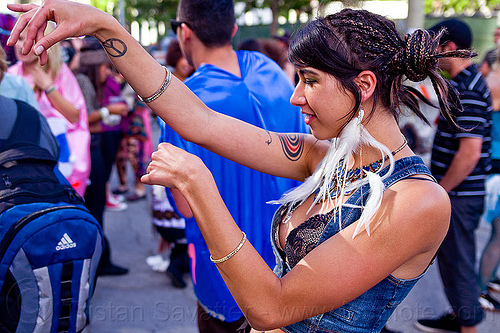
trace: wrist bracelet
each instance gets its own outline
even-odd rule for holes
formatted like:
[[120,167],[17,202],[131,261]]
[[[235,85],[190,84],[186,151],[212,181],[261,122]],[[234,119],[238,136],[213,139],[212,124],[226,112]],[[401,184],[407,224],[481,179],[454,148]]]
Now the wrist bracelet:
[[165,69],[166,73],[166,74],[165,78],[160,87],[154,94],[146,98],[142,98],[141,96],[138,96],[139,100],[145,103],[149,103],[155,100],[161,96],[165,91],[168,87],[171,81],[172,74],[171,70],[164,66],[161,66]]
[[102,119],[104,119],[109,116],[110,113],[108,108],[104,107],[102,107],[97,110],[100,115],[102,121]]
[[244,244],[246,240],[246,236],[245,232],[242,231],[242,233],[243,237],[241,241],[235,249],[227,255],[222,258],[218,259],[213,259],[211,255],[210,256],[210,260],[214,263],[216,264],[221,263],[226,261],[236,254],[242,247]]
[[56,89],[55,85],[51,85],[49,88],[44,91],[46,95],[47,95],[54,91],[55,89],[56,91]]

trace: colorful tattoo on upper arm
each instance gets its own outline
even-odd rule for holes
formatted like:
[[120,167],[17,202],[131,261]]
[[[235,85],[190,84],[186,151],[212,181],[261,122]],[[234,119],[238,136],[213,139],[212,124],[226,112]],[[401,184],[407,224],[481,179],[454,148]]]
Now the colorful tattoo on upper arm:
[[304,136],[299,134],[278,134],[278,138],[280,139],[281,145],[284,153],[287,158],[292,161],[297,161],[301,156],[303,152],[304,148]]
[[125,43],[122,41],[118,39],[114,38],[110,38],[110,39],[105,40],[102,44],[107,53],[112,57],[116,57],[115,58],[124,56],[127,51],[127,47]]

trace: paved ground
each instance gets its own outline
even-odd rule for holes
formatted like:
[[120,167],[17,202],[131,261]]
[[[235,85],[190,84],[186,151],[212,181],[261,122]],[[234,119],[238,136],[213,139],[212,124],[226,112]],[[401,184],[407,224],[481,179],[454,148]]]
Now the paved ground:
[[[105,231],[111,243],[113,262],[131,269],[128,275],[117,277],[102,277],[98,279],[97,287],[91,306],[91,323],[84,333],[140,333],[151,332],[196,333],[196,300],[190,283],[186,289],[177,289],[171,286],[169,278],[163,273],[154,272],[146,263],[146,258],[157,253],[158,238],[153,231],[151,220],[150,193],[147,200],[131,203],[125,212],[107,212],[105,218]],[[405,301],[399,305],[388,324],[389,328],[406,333],[420,333],[413,325],[417,318],[438,316],[448,309],[436,265],[432,265],[428,272],[417,284]],[[500,333],[500,314],[489,312],[478,329],[478,333]],[[477,234],[479,252],[482,248],[489,234],[489,225],[482,225]],[[116,183],[116,175],[113,175],[112,183]],[[496,295],[500,300],[500,293]]]

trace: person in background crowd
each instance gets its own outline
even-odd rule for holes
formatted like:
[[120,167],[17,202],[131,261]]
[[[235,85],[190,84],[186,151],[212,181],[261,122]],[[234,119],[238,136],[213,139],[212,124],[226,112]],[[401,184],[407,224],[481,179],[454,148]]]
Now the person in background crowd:
[[[158,193],[160,189],[153,190],[153,221],[156,229],[162,238],[162,244],[168,244],[170,248],[170,263],[166,271],[171,280],[174,287],[179,288],[185,288],[187,285],[184,279],[184,273],[189,273],[189,263],[187,242],[185,234],[185,220],[182,216],[169,190],[162,187],[162,190],[168,193]],[[182,81],[193,74],[194,70],[182,53],[178,39],[173,39],[170,43],[168,47],[165,61],[166,65],[171,67],[173,75]],[[189,208],[186,205],[184,211]],[[160,245],[160,248],[164,246]]]
[[[479,286],[482,292],[479,301],[484,309],[492,311],[500,311],[500,302],[492,296],[488,289],[496,292],[500,292],[500,279],[496,276],[500,261],[500,190],[497,184],[487,192],[487,196],[491,196],[492,206],[486,206],[484,216],[486,221],[491,223],[491,233],[487,244],[481,256],[479,268]],[[486,82],[491,94],[492,104],[492,109],[491,116],[492,120],[491,133],[491,173],[496,175],[498,180],[500,172],[500,67],[499,54],[497,51],[497,56],[491,67],[490,71],[486,78]],[[497,30],[500,38],[500,29]],[[492,202],[496,202],[495,206]],[[493,179],[488,180],[493,182]]]
[[[133,189],[135,190],[125,198],[129,201],[136,201],[146,198],[146,186],[139,180],[145,171],[145,166],[149,163],[151,154],[153,151],[150,109],[142,102],[138,100],[137,95],[119,73],[114,74],[115,80],[121,84],[121,97],[127,104],[129,110],[126,116],[122,118],[121,127],[122,137],[116,159],[116,166],[120,185],[113,191],[114,197],[119,198],[128,192],[127,162],[129,162],[132,168],[134,176]],[[109,202],[110,196],[107,197]]]
[[[86,38],[81,53],[79,72],[77,79],[86,101],[91,137],[91,161],[90,184],[85,194],[85,205],[104,229],[104,210],[106,205],[107,185],[116,151],[112,149],[113,143],[109,133],[104,131],[105,124],[112,125],[120,121],[122,115],[125,115],[128,109],[125,103],[109,103],[106,95],[106,85],[111,74],[111,64],[105,52],[96,39]],[[109,242],[106,236],[104,238],[105,244],[97,273],[101,275],[122,275],[127,273],[128,269],[116,265],[111,262],[111,252]]]
[[[79,195],[83,197],[87,186],[90,170],[90,135],[88,127],[88,121],[84,98],[74,74],[62,60],[59,43],[49,52],[47,64],[43,66],[39,65],[38,57],[32,52],[24,55],[21,50],[22,42],[26,37],[23,33],[20,37],[20,43],[15,44],[15,51],[18,62],[9,67],[8,72],[14,75],[22,76],[32,86],[38,101],[39,111],[53,124],[59,128],[63,127],[62,132],[66,133],[66,138],[70,154],[65,162],[68,169],[67,173],[60,167],[63,173]],[[47,32],[53,29],[53,25],[48,25]]]
[[263,48],[259,40],[254,38],[248,38],[244,40],[237,46],[237,50],[255,51],[256,52],[264,53],[264,52]]
[[6,59],[9,64],[16,63],[17,59],[15,55],[15,51],[13,46],[7,46],[7,40],[14,25],[16,21],[16,17],[12,15],[4,13],[0,13],[0,43],[4,50],[6,54]]
[[[476,256],[475,231],[479,225],[480,217],[483,211],[485,191],[484,183],[490,168],[490,146],[491,102],[490,93],[485,81],[475,64],[468,58],[441,58],[438,66],[450,75],[450,84],[458,91],[460,100],[463,106],[463,112],[453,107],[452,111],[457,123],[464,130],[458,131],[450,127],[444,117],[439,118],[437,131],[435,136],[431,160],[431,172],[448,194],[451,202],[451,217],[450,228],[437,254],[439,269],[445,293],[453,311],[435,319],[419,319],[416,324],[420,329],[430,332],[440,332],[445,331],[467,333],[477,333],[476,325],[483,319],[484,313],[478,300],[480,295],[475,268]],[[439,51],[444,52],[454,52],[470,49],[472,44],[472,32],[467,24],[457,19],[443,20],[429,29],[431,33],[438,34],[443,28],[445,32],[440,40]]]
[[499,52],[498,49],[500,46],[500,27],[496,27],[493,37],[494,42],[495,46],[493,49],[488,51],[480,65],[479,70],[484,77],[487,77],[489,73],[490,73],[492,69],[494,64],[498,61],[499,56]]
[[183,81],[195,72],[193,67],[184,56],[181,49],[178,39],[173,39],[170,43],[167,49],[166,60],[166,65],[173,68],[172,72],[174,76],[178,78],[179,80]]
[[13,75],[7,72],[8,66],[7,58],[3,48],[0,44],[0,69],[2,73],[2,79],[0,82],[0,94],[6,97],[23,101],[29,104],[34,108],[38,110],[38,103],[35,95],[33,90],[28,83],[23,77],[19,76]]

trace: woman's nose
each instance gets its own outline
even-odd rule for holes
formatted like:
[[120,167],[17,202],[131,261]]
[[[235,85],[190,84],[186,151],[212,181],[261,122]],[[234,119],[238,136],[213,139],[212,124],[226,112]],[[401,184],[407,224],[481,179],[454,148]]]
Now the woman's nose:
[[290,103],[295,106],[301,106],[305,104],[306,102],[306,100],[303,93],[303,88],[301,87],[301,83],[299,82],[295,88],[295,89],[290,99]]

